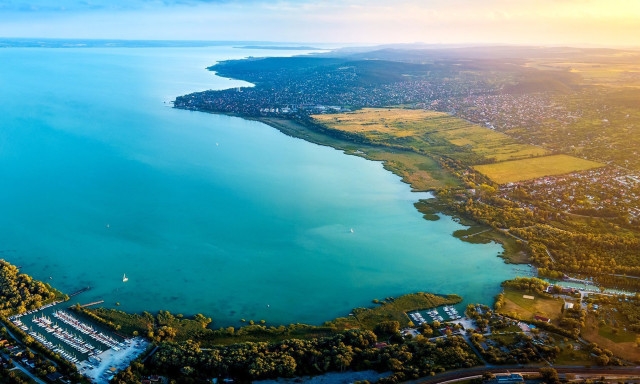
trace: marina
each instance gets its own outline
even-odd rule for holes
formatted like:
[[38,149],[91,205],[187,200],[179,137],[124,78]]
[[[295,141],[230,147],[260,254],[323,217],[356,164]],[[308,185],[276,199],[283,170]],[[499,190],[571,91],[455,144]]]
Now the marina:
[[128,341],[112,332],[75,317],[67,311],[58,308],[59,301],[44,306],[36,310],[32,310],[9,318],[12,323],[46,347],[72,363],[77,363],[90,360],[99,361],[98,355],[107,350],[119,351],[125,347]]
[[[453,306],[445,306],[428,310],[416,311],[408,313],[408,315],[411,320],[415,325],[419,325],[432,323],[436,321],[440,322],[452,320],[456,320],[462,318],[457,309]],[[444,315],[438,310],[440,309],[444,314]]]
[[108,383],[115,373],[129,365],[131,361],[147,349],[149,343],[141,338],[127,339],[88,320],[82,319],[61,308],[60,302],[55,302],[36,309],[8,318],[12,323],[45,347],[77,366],[80,372],[95,383]]

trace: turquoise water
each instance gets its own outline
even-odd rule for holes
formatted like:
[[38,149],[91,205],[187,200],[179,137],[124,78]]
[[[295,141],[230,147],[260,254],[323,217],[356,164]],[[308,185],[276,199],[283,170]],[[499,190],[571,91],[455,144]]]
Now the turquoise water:
[[[219,325],[236,324],[240,318],[265,319],[270,323],[306,322],[315,324],[347,313],[355,306],[369,305],[371,299],[418,291],[461,294],[470,301],[491,302],[500,282],[515,273],[496,256],[502,249],[497,244],[477,245],[461,242],[450,235],[461,226],[447,217],[435,222],[424,221],[412,204],[419,197],[379,164],[286,136],[266,125],[237,118],[171,109],[168,102],[176,96],[203,89],[233,87],[244,83],[216,77],[203,69],[217,60],[254,55],[287,53],[217,48],[0,49],[0,256],[23,267],[23,271],[68,293],[88,285],[94,289],[73,299],[83,303],[105,299],[105,305],[131,311],[165,309],[182,314],[206,313]],[[130,281],[121,282],[125,272]]]

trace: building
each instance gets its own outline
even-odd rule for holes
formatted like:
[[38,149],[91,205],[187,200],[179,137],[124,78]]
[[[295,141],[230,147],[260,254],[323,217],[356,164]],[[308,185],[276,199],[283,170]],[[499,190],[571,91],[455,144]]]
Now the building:
[[550,319],[545,317],[536,315],[535,317],[534,315],[534,320],[538,321],[547,322],[545,323],[550,323],[551,321]]

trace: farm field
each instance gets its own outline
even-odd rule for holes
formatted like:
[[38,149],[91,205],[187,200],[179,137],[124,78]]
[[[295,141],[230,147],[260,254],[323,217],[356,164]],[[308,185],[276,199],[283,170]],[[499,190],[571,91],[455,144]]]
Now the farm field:
[[446,155],[469,164],[476,164],[488,161],[506,161],[548,155],[548,151],[540,147],[520,143],[506,135],[445,113],[426,110],[391,108],[366,108],[352,112],[336,114],[312,115],[314,120],[328,128],[354,134],[368,143],[407,148],[419,153]]
[[502,184],[538,178],[540,177],[557,175],[596,168],[603,166],[603,164],[566,155],[553,155],[548,156],[489,164],[473,166],[475,169],[497,183]]

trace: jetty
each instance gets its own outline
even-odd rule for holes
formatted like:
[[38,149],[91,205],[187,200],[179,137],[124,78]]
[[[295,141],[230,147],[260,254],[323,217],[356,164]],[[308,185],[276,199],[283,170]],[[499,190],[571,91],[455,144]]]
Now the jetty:
[[73,297],[80,294],[90,290],[92,288],[89,286],[86,287],[81,289],[69,295],[69,297]]
[[99,300],[101,301],[92,302],[87,304],[81,305],[79,306],[82,308],[83,308],[95,305],[104,303],[104,300]]

